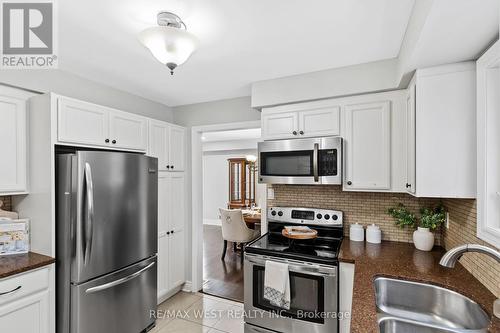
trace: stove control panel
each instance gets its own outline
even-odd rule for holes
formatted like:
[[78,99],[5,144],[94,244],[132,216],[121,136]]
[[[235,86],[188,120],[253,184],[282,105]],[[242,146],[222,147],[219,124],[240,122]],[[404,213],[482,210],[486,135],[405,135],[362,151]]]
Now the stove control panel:
[[312,208],[282,207],[270,207],[268,209],[267,216],[270,223],[274,221],[295,224],[330,225],[335,226],[342,226],[343,222],[343,214],[341,211],[327,210]]

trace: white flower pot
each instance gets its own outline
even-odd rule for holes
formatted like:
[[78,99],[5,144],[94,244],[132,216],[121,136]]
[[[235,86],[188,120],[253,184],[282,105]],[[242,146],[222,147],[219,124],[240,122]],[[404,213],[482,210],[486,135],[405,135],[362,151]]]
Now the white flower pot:
[[418,228],[413,234],[413,241],[415,245],[416,248],[423,251],[431,251],[434,245],[434,234],[428,230],[430,229],[428,228],[424,228],[418,227]]

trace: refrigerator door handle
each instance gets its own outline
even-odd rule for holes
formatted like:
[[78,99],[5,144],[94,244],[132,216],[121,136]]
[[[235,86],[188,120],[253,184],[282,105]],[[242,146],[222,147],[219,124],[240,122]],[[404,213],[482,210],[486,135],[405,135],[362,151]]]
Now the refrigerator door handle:
[[84,262],[86,266],[90,259],[91,252],[92,246],[93,234],[94,212],[94,196],[92,176],[92,171],[91,167],[89,163],[85,163],[85,169],[86,195],[86,209],[85,232],[85,239],[84,258]]
[[137,277],[147,270],[154,266],[156,262],[153,262],[136,272],[130,275],[123,278],[118,279],[114,281],[90,288],[85,291],[85,293],[90,294],[88,293],[93,293],[111,288],[124,283],[133,279]]

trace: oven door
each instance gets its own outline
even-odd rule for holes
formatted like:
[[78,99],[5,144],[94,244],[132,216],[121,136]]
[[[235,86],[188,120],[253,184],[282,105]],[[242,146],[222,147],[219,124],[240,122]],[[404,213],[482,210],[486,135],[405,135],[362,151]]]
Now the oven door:
[[[293,260],[249,254],[245,254],[244,275],[245,287],[244,292],[246,323],[252,325],[279,332],[301,333],[305,332],[326,333],[338,333],[338,320],[336,316],[338,309],[338,286],[337,267],[306,263]],[[285,310],[274,306],[264,299],[264,287],[265,265],[266,260],[288,263],[289,267],[291,300],[290,310]]]
[[259,155],[259,183],[282,184],[319,184],[318,161],[318,155],[320,143],[320,139],[296,139],[292,140],[281,140],[261,142],[258,143]]

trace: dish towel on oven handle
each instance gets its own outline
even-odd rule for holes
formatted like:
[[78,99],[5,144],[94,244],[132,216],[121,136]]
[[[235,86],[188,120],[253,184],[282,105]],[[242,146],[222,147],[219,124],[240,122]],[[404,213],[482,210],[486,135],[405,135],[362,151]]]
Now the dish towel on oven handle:
[[273,305],[288,310],[290,309],[290,284],[288,264],[280,263],[267,260],[265,264],[264,293],[264,299],[268,300]]

